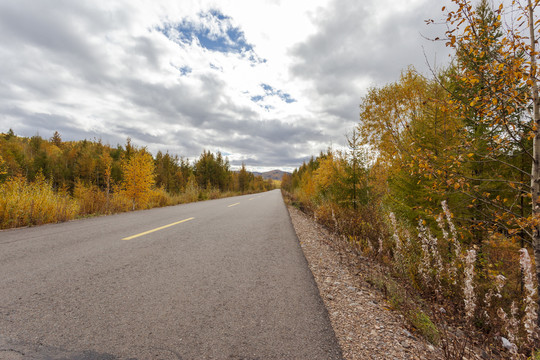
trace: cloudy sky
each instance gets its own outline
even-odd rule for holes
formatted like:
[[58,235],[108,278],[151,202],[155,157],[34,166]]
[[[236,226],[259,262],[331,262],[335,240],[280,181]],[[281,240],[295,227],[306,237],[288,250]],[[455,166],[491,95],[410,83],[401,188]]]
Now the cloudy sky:
[[252,169],[291,169],[330,146],[339,147],[358,120],[358,105],[369,87],[397,80],[402,69],[411,64],[428,74],[427,58],[432,65],[448,62],[448,51],[442,43],[434,43],[423,38],[441,36],[445,27],[424,24],[424,20],[442,18],[441,8],[447,1],[419,0],[244,0],[197,1],[185,0],[1,0],[0,8],[0,133],[12,128],[17,135],[50,137],[58,130],[64,140],[99,139],[112,145],[123,144],[128,136],[137,146],[147,146],[151,152],[164,151],[193,159],[205,149],[215,152],[220,151],[236,166],[244,162]]

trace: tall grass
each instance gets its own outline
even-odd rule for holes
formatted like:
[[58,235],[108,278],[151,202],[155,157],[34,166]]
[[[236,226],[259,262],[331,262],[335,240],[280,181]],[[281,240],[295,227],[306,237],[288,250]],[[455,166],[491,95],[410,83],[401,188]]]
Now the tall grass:
[[93,185],[84,185],[81,181],[77,181],[74,188],[73,196],[79,205],[79,215],[104,214],[108,213],[109,209],[108,208],[109,206],[106,193],[102,192],[97,186]]
[[[132,210],[133,202],[120,186],[113,186],[108,193],[93,184],[86,184],[81,181],[76,181],[71,194],[66,187],[55,191],[51,183],[40,173],[34,182],[29,182],[22,176],[10,178],[5,182],[0,184],[0,229],[37,225],[66,221],[80,217],[118,213]],[[239,195],[239,192],[221,192],[217,189],[202,189],[193,182],[189,182],[184,191],[178,194],[171,194],[162,188],[155,188],[150,190],[147,201],[137,205],[137,209],[147,209],[158,207],[169,206],[204,200],[215,199]]]
[[70,197],[66,191],[55,192],[50,183],[40,174],[34,182],[28,183],[24,177],[16,177],[12,178],[0,185],[0,229],[33,225],[37,225],[54,222],[66,221],[75,218],[79,213],[79,206],[77,202]]

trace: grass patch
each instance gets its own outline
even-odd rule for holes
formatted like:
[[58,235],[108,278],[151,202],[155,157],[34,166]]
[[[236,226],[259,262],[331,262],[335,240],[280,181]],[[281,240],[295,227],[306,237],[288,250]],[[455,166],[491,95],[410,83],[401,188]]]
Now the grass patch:
[[435,345],[438,345],[440,341],[440,334],[437,328],[430,318],[426,313],[421,310],[411,310],[408,319],[411,323],[422,335],[425,338],[431,343]]
[[372,273],[365,280],[375,288],[382,292],[393,309],[401,313],[406,319],[410,325],[416,329],[419,334],[432,344],[438,345],[440,341],[440,334],[438,329],[431,319],[427,312],[421,308],[422,300],[413,296],[409,292],[404,286],[394,279],[379,273]]

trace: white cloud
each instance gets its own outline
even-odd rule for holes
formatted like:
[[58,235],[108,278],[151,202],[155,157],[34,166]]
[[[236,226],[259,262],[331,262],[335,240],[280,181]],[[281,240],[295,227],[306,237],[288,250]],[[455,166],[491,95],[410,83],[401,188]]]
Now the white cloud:
[[[120,0],[67,2],[19,0],[0,2],[0,132],[12,128],[20,135],[31,136],[38,133],[48,138],[56,129],[67,139],[100,138],[113,144],[123,143],[128,135],[139,145],[147,145],[151,151],[164,150],[194,158],[204,149],[228,153],[233,164],[243,161],[249,166],[290,168],[331,145],[344,144],[344,134],[356,123],[359,102],[367,86],[396,79],[401,69],[412,63],[425,71],[421,43],[429,52],[436,47],[421,39],[420,32],[428,35],[438,30],[425,28],[424,19],[439,16],[440,5],[428,0],[414,0],[397,3],[390,1],[317,0],[285,1],[134,1]],[[211,46],[224,46],[220,51],[213,51]],[[443,59],[446,50],[437,49]]]

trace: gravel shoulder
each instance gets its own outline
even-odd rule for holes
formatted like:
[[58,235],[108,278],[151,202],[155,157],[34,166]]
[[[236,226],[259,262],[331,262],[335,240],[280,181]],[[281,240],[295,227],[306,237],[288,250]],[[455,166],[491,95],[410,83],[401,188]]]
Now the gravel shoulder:
[[373,263],[367,259],[358,262],[358,257],[349,250],[343,240],[337,238],[326,229],[318,224],[311,218],[292,206],[288,206],[291,219],[306,258],[330,317],[331,322],[345,359],[442,359],[441,351],[408,329],[402,316],[389,308],[381,293],[370,286],[366,281],[366,275],[373,271],[378,271]]

